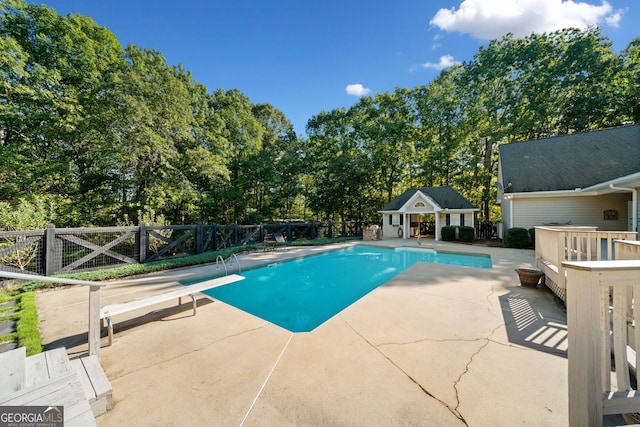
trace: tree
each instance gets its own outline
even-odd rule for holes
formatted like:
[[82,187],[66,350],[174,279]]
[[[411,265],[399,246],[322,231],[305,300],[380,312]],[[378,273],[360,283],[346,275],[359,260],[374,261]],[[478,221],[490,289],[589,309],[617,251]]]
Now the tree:
[[640,123],[640,37],[637,37],[629,43],[625,49],[621,52],[622,68],[622,84],[624,88],[622,98],[624,102],[620,109],[615,111],[620,112],[625,123],[630,123],[635,124]]
[[300,148],[292,125],[283,113],[269,104],[258,104],[253,107],[253,114],[263,128],[261,149],[254,160],[255,167],[254,172],[255,180],[253,187],[255,194],[255,208],[259,215],[260,219],[276,217],[290,219],[294,203],[301,190],[300,174],[301,170]]
[[444,70],[437,78],[428,85],[416,87],[412,94],[416,108],[416,151],[420,160],[420,179],[423,185],[427,186],[442,185],[451,185],[454,177],[459,174],[460,165],[456,160],[462,138],[460,125],[462,118],[460,95],[459,91],[455,84],[455,80],[457,73],[461,72],[461,66],[455,66]]
[[371,214],[367,196],[375,188],[371,186],[375,181],[373,164],[370,157],[354,132],[353,115],[344,109],[336,109],[329,112],[323,112],[311,118],[306,126],[309,139],[305,142],[304,155],[310,167],[312,180],[312,190],[309,194],[309,207],[326,220],[332,220],[336,214],[342,220],[363,220],[368,218]]
[[374,98],[364,97],[351,110],[351,114],[358,118],[354,120],[356,133],[363,144],[362,148],[370,154],[372,165],[377,174],[376,181],[384,191],[387,201],[391,200],[406,182],[415,178],[416,172],[415,168],[418,162],[415,149],[415,110],[410,90],[404,88],[396,88],[393,93],[379,93]]
[[115,146],[109,124],[118,105],[118,95],[114,85],[124,64],[120,45],[111,33],[90,19],[79,15],[59,16],[51,9],[44,6],[27,5],[21,1],[14,1],[4,11],[0,25],[4,48],[13,60],[2,72],[6,107],[2,114],[5,149],[18,157],[22,166],[19,170],[8,171],[19,185],[22,194],[35,192],[64,195],[75,198],[74,211],[85,221],[93,216],[87,214],[93,198],[109,200],[103,193],[103,180],[113,168],[111,149]]
[[[35,196],[31,200],[21,199],[15,204],[0,201],[0,230],[7,231],[34,230],[45,228],[56,219],[57,199],[40,196]],[[11,248],[0,260],[5,265],[9,265],[24,271],[37,256],[40,249],[40,238],[35,238],[22,235],[4,237],[0,243],[0,250]]]
[[227,141],[228,165],[230,179],[218,194],[221,207],[226,205],[230,208],[220,212],[220,219],[228,222],[241,223],[247,214],[250,203],[250,194],[253,190],[252,186],[255,181],[251,176],[255,160],[261,149],[263,129],[259,122],[253,114],[253,106],[248,97],[236,89],[225,91],[219,88],[210,97],[209,106],[220,118],[223,124],[221,131],[223,138]]

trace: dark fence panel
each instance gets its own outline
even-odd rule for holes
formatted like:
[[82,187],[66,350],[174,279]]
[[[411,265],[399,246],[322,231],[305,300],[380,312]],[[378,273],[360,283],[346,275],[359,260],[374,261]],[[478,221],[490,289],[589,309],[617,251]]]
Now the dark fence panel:
[[32,273],[44,275],[101,269],[136,263],[142,263],[182,256],[188,256],[234,246],[260,244],[272,233],[281,233],[289,241],[305,239],[310,240],[325,238],[362,236],[362,222],[320,222],[312,221],[295,223],[248,225],[227,225],[211,224],[152,226],[145,225],[126,227],[77,228],[57,228],[51,224],[46,230],[0,231],[0,270]]
[[138,227],[81,228],[56,229],[50,225],[47,230],[47,242],[46,265],[47,274],[66,273],[74,271],[85,271],[101,269],[105,267],[136,263],[139,261],[139,253],[136,247]]
[[45,230],[28,230],[26,231],[0,231],[0,266],[4,271],[8,271],[22,273],[45,274],[45,267],[43,260],[45,256],[46,244],[46,234]]
[[498,239],[497,227],[497,223],[486,221],[484,222],[477,222],[475,225],[475,234],[477,239],[490,240],[494,239]]

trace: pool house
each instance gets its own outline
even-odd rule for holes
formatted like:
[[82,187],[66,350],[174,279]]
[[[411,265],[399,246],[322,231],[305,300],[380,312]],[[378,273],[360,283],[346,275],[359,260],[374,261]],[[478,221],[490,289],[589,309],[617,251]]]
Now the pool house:
[[471,202],[450,186],[440,186],[438,187],[422,187],[409,189],[391,201],[378,212],[383,215],[383,236],[390,238],[398,237],[404,239],[421,235],[430,234],[434,235],[436,241],[441,239],[441,227],[446,226],[469,226],[474,227],[475,213],[479,211]]

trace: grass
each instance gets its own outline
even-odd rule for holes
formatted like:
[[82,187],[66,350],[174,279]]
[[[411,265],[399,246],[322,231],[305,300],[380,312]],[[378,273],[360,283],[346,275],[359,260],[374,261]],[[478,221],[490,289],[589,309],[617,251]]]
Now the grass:
[[17,300],[16,306],[3,310],[4,312],[16,309],[16,313],[8,315],[3,315],[0,312],[0,320],[5,321],[16,321],[16,332],[0,337],[0,342],[4,342],[17,341],[19,347],[25,347],[27,356],[42,352],[42,347],[41,338],[38,326],[38,319],[37,308],[35,302],[35,294],[33,291],[27,292],[21,292],[14,291],[10,292],[0,292],[0,301],[4,302],[12,300]]
[[[0,337],[0,342],[17,341],[19,346],[25,346],[27,355],[35,354],[42,351],[42,343],[38,323],[38,316],[35,301],[35,290],[44,287],[53,287],[62,285],[43,282],[32,281],[24,284],[19,290],[0,290],[0,304],[13,299],[19,300],[16,306],[18,310],[14,315],[3,316],[0,310],[0,320],[17,320],[16,333]],[[249,245],[244,246],[233,247],[192,256],[188,256],[141,264],[133,264],[102,270],[59,275],[54,277],[92,281],[103,281],[166,270],[215,262],[220,255],[225,259],[236,253],[244,252],[250,250],[263,250],[263,245]],[[289,246],[317,246],[357,239],[355,238],[331,238],[333,239],[299,240],[289,242]],[[2,311],[13,310],[9,308]]]

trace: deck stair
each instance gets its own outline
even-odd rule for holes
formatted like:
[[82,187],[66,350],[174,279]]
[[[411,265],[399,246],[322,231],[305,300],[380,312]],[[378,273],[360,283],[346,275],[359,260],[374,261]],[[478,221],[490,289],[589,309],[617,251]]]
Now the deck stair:
[[10,405],[21,406],[25,405],[64,406],[65,426],[96,426],[95,417],[112,408],[112,388],[95,355],[69,360],[65,348],[58,348],[27,357],[23,346],[0,355],[0,406]]

